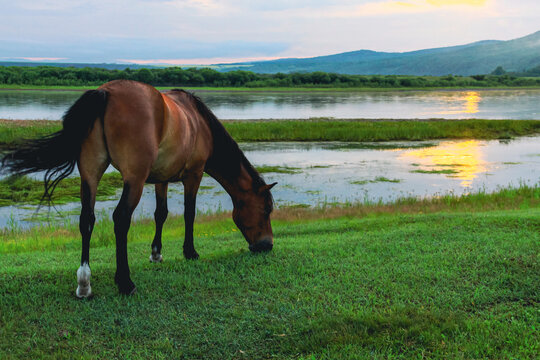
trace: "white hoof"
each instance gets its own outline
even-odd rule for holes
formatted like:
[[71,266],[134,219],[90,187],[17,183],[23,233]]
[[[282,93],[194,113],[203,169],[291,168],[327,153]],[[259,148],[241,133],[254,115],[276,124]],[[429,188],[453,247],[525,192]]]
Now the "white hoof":
[[78,286],[76,292],[76,296],[79,298],[89,298],[92,294],[90,283],[91,272],[88,263],[83,263],[77,271],[77,278]]
[[157,263],[161,263],[163,260],[163,258],[161,254],[157,253],[152,253],[150,256],[150,262]]

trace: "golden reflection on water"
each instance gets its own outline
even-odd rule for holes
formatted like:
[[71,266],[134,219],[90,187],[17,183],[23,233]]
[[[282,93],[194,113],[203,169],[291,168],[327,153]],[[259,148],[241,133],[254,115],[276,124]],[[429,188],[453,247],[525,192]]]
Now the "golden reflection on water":
[[[453,97],[443,98],[446,102],[449,109],[436,113],[441,115],[456,114],[474,114],[479,112],[478,106],[482,99],[479,92],[473,91],[468,91],[462,96],[458,98]],[[456,106],[456,102],[460,102],[460,104]]]
[[399,157],[402,160],[415,164],[415,170],[432,172],[441,171],[447,172],[445,176],[459,179],[463,181],[459,184],[464,187],[469,187],[474,179],[478,177],[478,174],[487,171],[486,162],[483,158],[480,142],[473,140],[461,141],[441,142],[438,146],[403,152]]

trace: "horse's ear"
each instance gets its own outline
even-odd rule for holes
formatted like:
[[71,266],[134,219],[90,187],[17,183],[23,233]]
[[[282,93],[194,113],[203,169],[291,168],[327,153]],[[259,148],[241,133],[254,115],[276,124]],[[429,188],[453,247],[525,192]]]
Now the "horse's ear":
[[274,183],[266,185],[260,187],[258,192],[261,194],[266,191],[268,191],[274,187],[277,183],[278,182],[274,182]]

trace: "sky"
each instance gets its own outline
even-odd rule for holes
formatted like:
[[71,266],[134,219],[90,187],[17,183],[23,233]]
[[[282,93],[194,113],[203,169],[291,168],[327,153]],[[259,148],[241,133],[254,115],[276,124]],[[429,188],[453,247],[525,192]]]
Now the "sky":
[[364,49],[379,51],[399,52],[464,44],[482,40],[508,40],[524,36],[540,30],[540,0],[336,0],[332,1],[308,0],[90,0],[0,0],[0,61],[19,60],[102,63],[185,64],[211,64],[263,60],[291,57],[311,57]]

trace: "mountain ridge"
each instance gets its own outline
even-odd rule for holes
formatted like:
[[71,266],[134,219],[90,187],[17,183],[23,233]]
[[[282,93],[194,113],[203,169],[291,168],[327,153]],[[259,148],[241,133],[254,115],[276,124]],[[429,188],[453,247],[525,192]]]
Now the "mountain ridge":
[[519,38],[510,40],[483,40],[461,45],[417,50],[405,52],[381,52],[365,49],[335,54],[306,58],[286,58],[273,60],[230,64],[216,64],[221,71],[246,70],[261,73],[273,73],[310,72],[319,71],[348,74],[371,75],[431,75],[438,76],[451,74],[456,75],[488,74],[500,65],[507,71],[523,71],[540,65],[540,31]]

